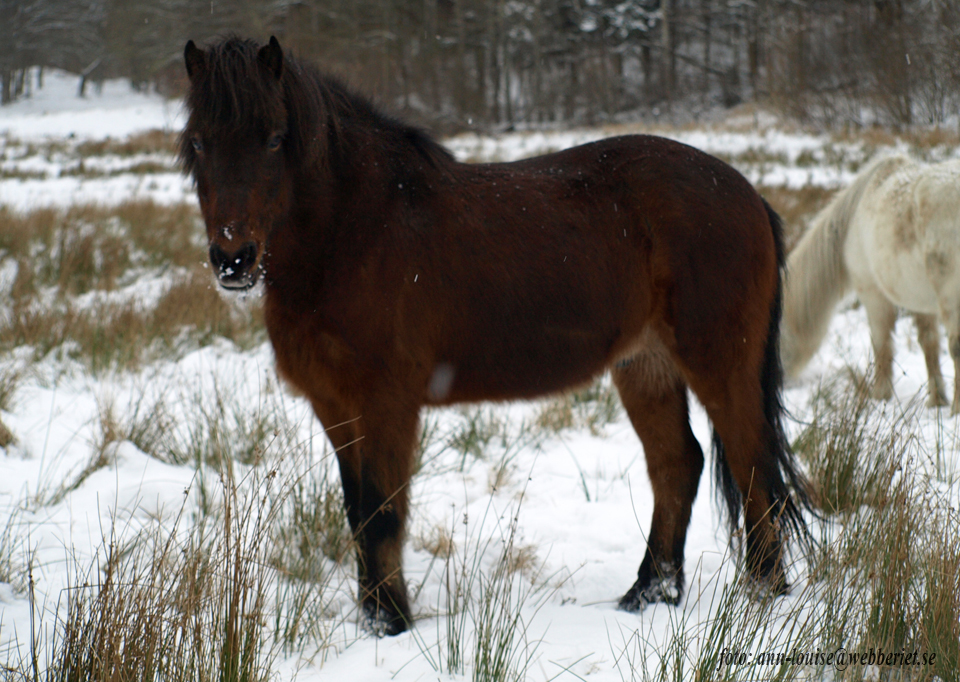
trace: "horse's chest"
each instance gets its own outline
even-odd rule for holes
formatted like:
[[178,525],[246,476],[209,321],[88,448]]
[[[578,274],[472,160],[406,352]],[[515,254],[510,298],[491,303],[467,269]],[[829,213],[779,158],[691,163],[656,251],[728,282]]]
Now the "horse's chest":
[[357,379],[355,353],[343,342],[335,336],[313,324],[313,320],[280,315],[267,315],[267,327],[274,350],[278,374],[298,392],[312,397],[319,391],[337,390],[340,385]]

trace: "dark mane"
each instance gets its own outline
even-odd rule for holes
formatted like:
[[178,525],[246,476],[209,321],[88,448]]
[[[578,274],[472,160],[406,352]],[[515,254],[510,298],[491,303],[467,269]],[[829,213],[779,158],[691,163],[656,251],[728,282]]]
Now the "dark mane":
[[300,162],[324,157],[326,149],[330,154],[349,153],[350,127],[358,124],[383,136],[382,145],[385,152],[405,153],[410,147],[433,167],[452,160],[451,154],[424,131],[383,113],[369,100],[353,91],[339,79],[325,74],[285,53],[279,90],[264,77],[257,56],[260,46],[253,40],[230,37],[206,48],[206,68],[191,88],[185,102],[191,118],[179,141],[179,158],[185,170],[190,173],[194,170],[195,156],[189,135],[206,127],[234,133],[254,121],[264,120],[276,116],[280,103],[286,108],[288,148]]

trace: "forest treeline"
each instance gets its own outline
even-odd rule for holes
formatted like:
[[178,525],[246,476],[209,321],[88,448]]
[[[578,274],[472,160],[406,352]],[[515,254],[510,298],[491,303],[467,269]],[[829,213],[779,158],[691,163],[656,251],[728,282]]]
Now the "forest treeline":
[[316,61],[396,109],[435,127],[501,129],[516,125],[589,124],[650,117],[692,118],[746,101],[760,101],[798,119],[829,126],[938,124],[955,120],[960,106],[960,1],[951,0],[267,0],[0,0],[0,76],[3,104],[29,94],[41,66],[68,69],[92,83],[111,77],[129,77],[136,87],[176,94],[185,87],[181,56],[186,39],[203,41],[234,32],[264,40],[272,33],[297,54]]

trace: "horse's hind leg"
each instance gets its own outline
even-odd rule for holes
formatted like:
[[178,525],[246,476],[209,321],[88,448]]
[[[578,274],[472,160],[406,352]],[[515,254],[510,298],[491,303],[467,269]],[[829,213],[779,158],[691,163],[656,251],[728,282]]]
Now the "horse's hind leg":
[[395,403],[381,409],[369,401],[352,415],[339,403],[314,398],[312,402],[315,412],[323,424],[337,454],[348,521],[356,539],[359,577],[359,600],[365,618],[378,634],[395,635],[408,629],[412,623],[411,614],[402,568],[401,555],[408,505],[409,482],[412,472],[419,410],[415,406],[404,409]]
[[939,324],[936,316],[918,313],[914,315],[918,333],[918,339],[924,354],[928,377],[928,407],[940,407],[948,404],[945,390],[945,386],[940,367],[940,341]]
[[960,411],[960,296],[945,296],[941,294],[940,306],[941,312],[941,318],[947,331],[948,349],[954,364],[955,375],[954,382],[954,393],[951,405],[951,415],[956,416]]
[[692,508],[704,462],[702,451],[690,428],[686,387],[669,358],[664,354],[642,354],[613,371],[613,378],[627,413],[642,442],[654,496],[654,512],[645,554],[638,572],[638,579],[619,602],[619,609],[636,612],[646,604],[661,601],[678,604],[684,591],[684,546]]
[[747,566],[751,576],[778,594],[785,593],[788,587],[782,561],[783,530],[780,516],[785,510],[786,490],[779,467],[777,438],[764,413],[764,399],[762,390],[748,364],[723,373],[712,372],[690,377],[690,385],[705,407],[715,429],[718,485],[734,521],[740,515],[736,503],[742,503],[745,522]]
[[887,400],[893,396],[892,373],[893,357],[892,334],[896,322],[897,312],[895,307],[882,292],[873,287],[858,288],[858,295],[866,310],[871,334],[871,340],[874,352],[875,370],[871,391],[871,396],[876,399]]
[[960,413],[960,329],[955,328],[948,334],[949,351],[954,363],[955,374],[954,385],[954,393],[951,405],[951,415],[954,416]]

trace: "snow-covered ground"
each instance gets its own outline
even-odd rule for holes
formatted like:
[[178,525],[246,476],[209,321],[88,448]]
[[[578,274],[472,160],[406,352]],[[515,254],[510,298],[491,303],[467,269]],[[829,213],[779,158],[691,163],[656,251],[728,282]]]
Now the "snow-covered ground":
[[[276,666],[281,679],[422,680],[451,679],[434,666],[445,631],[437,612],[445,609],[442,563],[423,548],[428,538],[447,532],[461,552],[492,542],[482,553],[486,562],[496,558],[514,517],[519,518],[514,546],[531,559],[523,575],[547,580],[547,591],[529,601],[521,613],[531,657],[528,680],[626,680],[639,675],[640,662],[682,622],[706,621],[715,587],[733,581],[734,566],[706,473],[701,482],[686,547],[688,599],[679,607],[658,606],[633,615],[615,610],[617,598],[633,583],[653,506],[642,449],[624,414],[594,434],[584,427],[533,439],[522,427],[537,417],[538,403],[483,408],[487,419],[500,424],[481,458],[463,455],[443,439],[478,411],[446,410],[430,414],[438,433],[413,484],[413,509],[405,554],[406,578],[416,593],[417,630],[394,638],[377,639],[359,629],[351,613],[352,569],[348,566],[336,600],[343,610],[323,656],[281,659]],[[163,463],[126,441],[108,448],[108,463],[70,490],[60,490],[92,460],[106,405],[120,412],[161,399],[174,416],[170,429],[183,428],[199,405],[197,397],[218,391],[255,411],[259,404],[282,410],[287,424],[293,424],[308,462],[273,459],[268,465],[288,474],[293,466],[324,467],[331,463],[329,450],[305,403],[277,388],[269,344],[245,352],[223,341],[137,371],[94,378],[75,363],[52,356],[32,364],[25,349],[0,358],[0,366],[25,370],[9,410],[0,415],[17,439],[0,456],[0,530],[15,516],[12,552],[32,561],[37,601],[34,626],[50,629],[74,566],[87,564],[113,527],[121,534],[198,507],[196,468]],[[121,83],[105,83],[102,95],[75,98],[76,80],[48,72],[44,88],[28,99],[0,110],[0,204],[20,210],[85,202],[114,203],[137,197],[193,202],[190,183],[177,175],[171,155],[146,159],[169,170],[153,173],[124,173],[124,165],[145,161],[118,158],[89,161],[115,173],[100,177],[63,176],[63,170],[78,162],[76,146],[84,140],[125,137],[149,129],[176,130],[183,122],[180,103],[131,92]],[[866,155],[862,144],[833,142],[825,135],[784,132],[768,121],[761,126],[659,132],[731,159],[754,183],[837,187],[853,177],[849,164],[828,162],[826,149],[853,161]],[[817,384],[848,365],[866,371],[871,356],[864,312],[847,302],[833,321],[824,347],[785,397],[790,411],[802,422]],[[447,141],[459,158],[503,161],[567,146],[621,131],[586,130],[563,133],[517,133],[494,139],[466,135]],[[0,583],[0,665],[25,653],[31,630],[31,610],[25,593]],[[904,318],[896,328],[895,398],[906,405],[924,391],[926,372],[911,320]],[[950,445],[938,476],[957,500],[959,444],[955,419],[929,409],[919,419],[921,438]],[[701,407],[693,403],[692,427],[706,450],[711,428]],[[791,574],[799,593],[806,579],[802,565],[795,565]],[[953,367],[945,351],[941,361],[948,386],[953,386]],[[724,642],[699,642],[690,646],[722,647]],[[791,436],[800,432],[800,421],[790,421]]]

